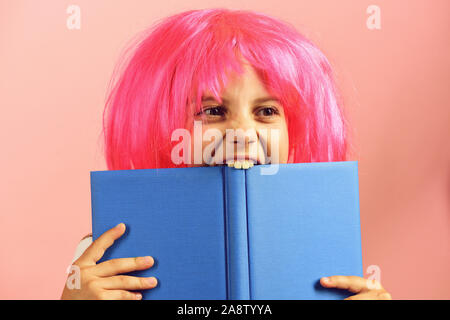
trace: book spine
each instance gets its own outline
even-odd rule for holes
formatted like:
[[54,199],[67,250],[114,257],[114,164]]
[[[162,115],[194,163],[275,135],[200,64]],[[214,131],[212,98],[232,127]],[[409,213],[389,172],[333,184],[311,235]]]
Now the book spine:
[[90,181],[91,201],[91,208],[92,228],[92,233],[93,241],[94,241],[99,237],[98,233],[97,226],[98,225],[96,220],[98,215],[94,214],[97,212],[97,207],[96,209],[97,203],[96,191],[97,189],[95,183],[97,178],[96,173],[91,171],[90,174]]
[[359,252],[358,260],[359,268],[359,273],[354,275],[364,277],[364,273],[362,259],[363,259],[362,254],[362,242],[361,233],[360,210],[359,180],[358,165],[358,161],[349,161],[348,164],[349,166],[353,166],[354,177],[355,181],[354,183],[355,187],[355,198],[354,202],[356,206],[355,211],[354,209],[355,215],[354,219],[356,225],[358,229],[357,234],[357,241],[355,241],[355,244],[358,245],[358,254]]
[[227,276],[228,282],[227,287],[228,289],[227,296],[229,300],[250,300],[248,247],[247,222],[246,188],[245,183],[245,170],[237,170],[233,168],[224,167],[225,209],[226,234],[227,258]]

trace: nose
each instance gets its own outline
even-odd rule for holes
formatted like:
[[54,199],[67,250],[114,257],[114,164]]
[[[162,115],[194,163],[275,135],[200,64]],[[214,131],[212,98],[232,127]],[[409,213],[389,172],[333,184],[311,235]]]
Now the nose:
[[242,116],[241,118],[232,120],[226,132],[226,137],[227,142],[235,145],[244,144],[248,143],[249,144],[255,143],[258,139],[256,129],[253,123]]
[[227,133],[227,137],[230,133],[232,136],[231,140],[230,138],[230,143],[232,143],[236,145],[249,143],[248,144],[256,143],[257,139],[256,132],[252,129],[244,130],[238,129],[233,132]]

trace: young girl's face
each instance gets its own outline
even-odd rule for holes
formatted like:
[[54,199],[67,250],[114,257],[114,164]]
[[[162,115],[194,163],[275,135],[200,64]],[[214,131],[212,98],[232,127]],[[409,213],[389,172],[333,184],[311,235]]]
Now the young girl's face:
[[[194,160],[194,142],[197,138],[192,129],[191,162],[195,166],[217,165],[234,163],[236,167],[246,166],[245,159],[249,164],[288,163],[289,142],[287,125],[283,108],[280,102],[267,91],[254,70],[249,64],[245,64],[245,73],[240,76],[231,77],[229,84],[222,94],[222,105],[217,101],[211,92],[207,91],[202,98],[202,111],[189,117],[192,127],[194,122],[201,123],[202,137],[208,129],[215,129],[220,135],[220,139],[201,139],[202,153],[210,155],[201,157],[201,164]],[[215,151],[210,152],[212,143]],[[204,151],[208,146],[208,152]]]

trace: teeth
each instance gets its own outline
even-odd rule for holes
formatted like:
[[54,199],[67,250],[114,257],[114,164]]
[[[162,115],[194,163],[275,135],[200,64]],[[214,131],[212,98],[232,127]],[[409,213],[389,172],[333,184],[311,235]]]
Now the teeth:
[[236,169],[247,169],[253,167],[254,164],[252,160],[238,160],[234,161],[232,160],[227,163],[227,164],[229,167],[233,167]]

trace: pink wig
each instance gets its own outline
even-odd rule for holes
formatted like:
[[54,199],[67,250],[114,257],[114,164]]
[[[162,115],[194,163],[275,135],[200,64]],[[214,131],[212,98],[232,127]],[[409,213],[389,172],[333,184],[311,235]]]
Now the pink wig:
[[284,108],[289,133],[289,154],[295,163],[306,162],[342,161],[346,160],[347,140],[347,125],[338,97],[330,65],[323,53],[292,26],[266,15],[249,11],[221,9],[190,10],[168,17],[142,33],[133,42],[131,46],[121,57],[109,85],[104,115],[103,127],[107,166],[111,170],[175,167],[170,158],[172,147],[179,141],[171,142],[171,133],[178,128],[185,128],[189,114],[201,109],[201,98],[205,90],[210,90],[221,103],[220,94],[226,85],[230,70],[240,74],[244,72],[241,56],[251,64],[270,93],[278,97]]

